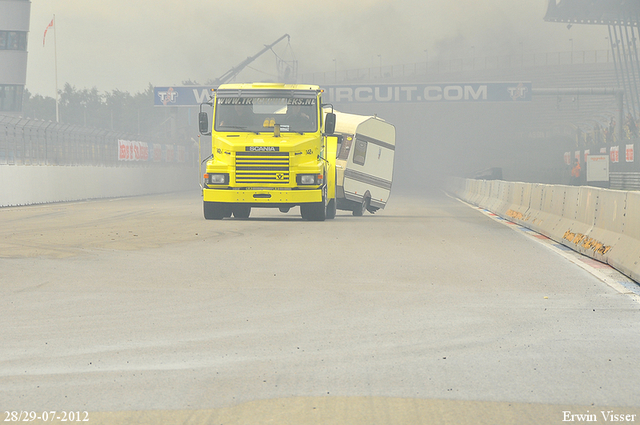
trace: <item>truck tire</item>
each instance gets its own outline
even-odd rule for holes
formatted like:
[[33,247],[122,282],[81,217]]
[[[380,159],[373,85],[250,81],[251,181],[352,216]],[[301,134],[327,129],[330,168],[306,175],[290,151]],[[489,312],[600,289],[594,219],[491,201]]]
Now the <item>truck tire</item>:
[[315,221],[324,221],[326,218],[326,204],[323,202],[318,202],[316,203],[300,205],[301,215],[304,220]]
[[323,201],[314,203],[304,204],[300,206],[301,211],[301,215],[303,219],[313,221],[325,221],[326,217],[327,208],[326,195],[326,187],[323,189],[322,200]]
[[208,220],[213,220],[211,219],[219,220],[226,216],[226,210],[225,206],[219,203],[203,201],[203,206],[204,218]]
[[336,215],[336,209],[337,211],[336,204],[336,199],[334,198],[335,199],[331,199],[327,205],[326,210],[326,218],[329,219],[334,219]]
[[249,218],[251,211],[251,206],[243,205],[237,205],[233,207],[233,217],[241,219],[245,219]]
[[308,206],[306,205],[300,205],[300,213],[303,220],[307,220],[309,219],[308,215],[309,216]]

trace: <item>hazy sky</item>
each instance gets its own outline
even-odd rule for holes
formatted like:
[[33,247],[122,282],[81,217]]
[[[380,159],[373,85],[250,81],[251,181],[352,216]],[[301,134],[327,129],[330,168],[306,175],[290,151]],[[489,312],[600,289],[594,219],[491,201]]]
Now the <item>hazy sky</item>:
[[[430,59],[467,56],[474,52],[477,57],[509,53],[570,51],[572,38],[575,50],[606,50],[606,26],[575,26],[569,31],[565,25],[543,22],[547,0],[328,0],[313,2],[286,0],[188,0],[32,0],[27,85],[30,92],[50,96],[54,95],[54,33],[49,30],[44,48],[42,43],[44,30],[55,13],[59,89],[67,82],[79,89],[95,87],[101,92],[117,89],[133,93],[145,90],[149,83],[155,86],[178,85],[187,78],[202,83],[217,77],[286,33],[291,36],[290,46],[284,40],[273,49],[285,60],[297,59],[300,73],[318,72],[371,67],[424,62],[428,53]],[[267,80],[276,74],[275,55],[268,51],[251,68],[241,74],[238,80]]]

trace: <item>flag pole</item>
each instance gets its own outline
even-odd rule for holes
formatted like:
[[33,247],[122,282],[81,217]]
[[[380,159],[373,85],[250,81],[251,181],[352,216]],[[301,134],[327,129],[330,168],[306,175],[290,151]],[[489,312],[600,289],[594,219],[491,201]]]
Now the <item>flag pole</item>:
[[57,26],[55,23],[55,13],[53,16],[54,26],[53,24],[54,36],[54,56],[55,78],[55,91],[56,113],[56,122],[59,122],[59,106],[58,91],[57,58],[57,39],[56,41]]

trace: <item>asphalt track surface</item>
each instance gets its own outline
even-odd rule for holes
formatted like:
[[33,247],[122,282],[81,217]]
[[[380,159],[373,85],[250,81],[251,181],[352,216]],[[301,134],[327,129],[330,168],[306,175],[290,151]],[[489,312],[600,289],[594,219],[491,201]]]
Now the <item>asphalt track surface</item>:
[[12,412],[33,412],[43,424],[43,411],[56,411],[54,423],[63,423],[61,412],[77,412],[91,424],[549,424],[603,419],[608,411],[640,423],[640,304],[635,296],[613,288],[588,267],[579,267],[548,245],[438,191],[393,195],[386,210],[359,218],[340,211],[334,221],[302,222],[296,209],[285,215],[275,210],[254,210],[249,220],[205,221],[198,192],[0,209],[0,420],[12,422]]

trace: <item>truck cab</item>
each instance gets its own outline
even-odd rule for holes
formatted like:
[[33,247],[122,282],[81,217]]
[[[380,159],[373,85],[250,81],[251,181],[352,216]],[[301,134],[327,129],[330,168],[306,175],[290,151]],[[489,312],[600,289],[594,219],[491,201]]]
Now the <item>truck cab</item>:
[[209,103],[213,108],[212,126],[209,132],[209,119],[205,111],[200,113],[200,130],[202,134],[211,134],[212,157],[207,161],[202,186],[204,215],[205,219],[221,219],[227,217],[248,218],[253,208],[277,208],[284,213],[299,205],[302,219],[321,221],[335,217],[336,206],[335,193],[335,165],[337,137],[329,137],[334,131],[335,115],[322,113],[322,91],[318,86],[265,83],[222,85],[214,91]]

